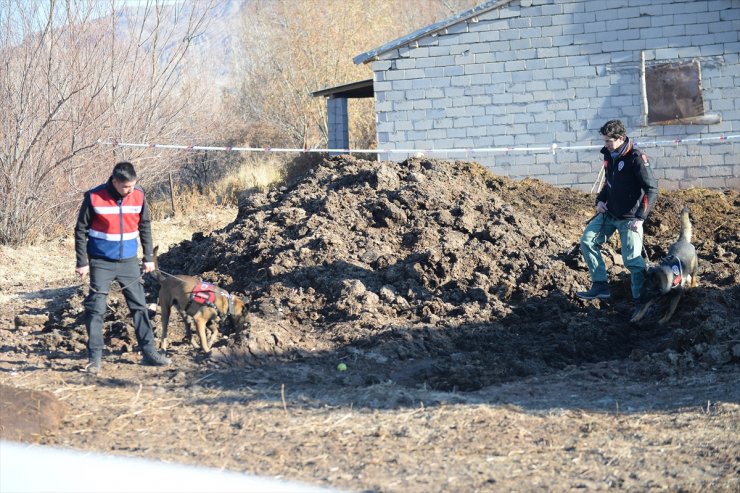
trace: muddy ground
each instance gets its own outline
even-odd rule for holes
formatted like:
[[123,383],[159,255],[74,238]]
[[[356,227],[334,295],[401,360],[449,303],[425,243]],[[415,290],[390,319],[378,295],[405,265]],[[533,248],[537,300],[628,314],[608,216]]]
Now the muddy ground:
[[[159,259],[165,273],[198,275],[245,297],[251,310],[247,327],[225,326],[210,356],[192,347],[177,316],[171,332],[173,366],[165,369],[140,367],[129,317],[120,293],[112,293],[106,325],[107,350],[102,376],[92,377],[77,371],[86,361],[82,302],[87,288],[73,277],[73,254],[70,240],[22,251],[0,250],[3,273],[0,363],[0,384],[43,394],[64,404],[54,408],[57,420],[39,417],[36,431],[9,426],[13,406],[2,407],[4,437],[46,444],[217,467],[359,491],[569,491],[577,488],[630,490],[737,491],[740,486],[738,427],[740,340],[740,212],[738,192],[695,189],[663,193],[645,226],[647,259],[655,263],[678,236],[678,211],[689,205],[700,264],[700,286],[686,293],[674,317],[663,327],[656,323],[666,305],[660,303],[641,324],[630,324],[629,277],[621,262],[617,236],[604,248],[613,295],[612,301],[580,301],[573,294],[591,284],[576,242],[593,211],[593,196],[531,180],[515,181],[493,175],[476,164],[418,159],[400,163],[363,161],[345,157],[328,160],[287,187],[262,193],[243,194],[238,211],[212,210],[213,217],[154,224],[155,241],[170,248]],[[156,282],[146,276],[145,282],[156,327]],[[1,389],[4,404],[18,391]]]

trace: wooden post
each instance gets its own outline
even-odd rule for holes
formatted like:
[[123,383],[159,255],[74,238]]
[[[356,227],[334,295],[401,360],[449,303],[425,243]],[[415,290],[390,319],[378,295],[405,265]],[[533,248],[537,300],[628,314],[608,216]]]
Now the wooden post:
[[644,50],[640,52],[640,66],[641,102],[642,102],[641,106],[642,110],[641,115],[641,120],[640,124],[643,126],[648,126],[648,115],[649,111],[646,84],[645,52]]
[[175,205],[175,194],[173,182],[172,172],[170,170],[169,175],[170,194],[171,200],[171,205],[173,214],[173,218],[177,216],[177,213]]

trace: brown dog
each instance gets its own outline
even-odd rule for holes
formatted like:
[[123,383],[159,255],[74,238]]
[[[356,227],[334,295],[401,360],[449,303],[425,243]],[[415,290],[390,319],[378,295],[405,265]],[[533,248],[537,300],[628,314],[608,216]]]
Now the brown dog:
[[698,258],[694,246],[691,242],[692,238],[692,226],[690,220],[688,207],[684,207],[680,216],[681,227],[679,237],[676,242],[671,245],[668,251],[668,255],[655,266],[649,268],[647,272],[644,298],[646,302],[638,312],[632,317],[631,321],[636,322],[642,319],[652,305],[659,299],[666,296],[670,299],[668,311],[659,321],[660,325],[666,324],[675,311],[686,287],[696,287],[698,283]]
[[[159,299],[159,306],[161,311],[162,323],[161,350],[166,350],[169,344],[168,335],[168,328],[172,305],[176,305],[189,333],[191,328],[187,317],[191,317],[196,327],[202,349],[206,353],[210,352],[210,347],[219,335],[218,322],[228,315],[236,327],[242,326],[246,323],[247,315],[246,305],[243,300],[212,284],[204,282],[195,277],[182,275],[173,275],[162,272],[158,269],[157,255],[158,247],[154,247],[154,259],[155,269],[151,275],[160,282]],[[212,331],[210,339],[206,337],[206,328],[210,321],[216,321],[211,327]],[[193,346],[197,347],[195,341],[191,340]]]

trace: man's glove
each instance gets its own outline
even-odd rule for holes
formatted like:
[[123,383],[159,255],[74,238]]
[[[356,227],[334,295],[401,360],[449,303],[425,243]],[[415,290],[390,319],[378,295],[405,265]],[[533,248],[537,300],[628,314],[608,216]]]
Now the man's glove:
[[596,206],[596,211],[599,213],[605,213],[607,212],[607,208],[605,203],[603,201],[599,201]]
[[638,232],[642,227],[644,220],[636,218],[629,222],[628,227],[631,231]]

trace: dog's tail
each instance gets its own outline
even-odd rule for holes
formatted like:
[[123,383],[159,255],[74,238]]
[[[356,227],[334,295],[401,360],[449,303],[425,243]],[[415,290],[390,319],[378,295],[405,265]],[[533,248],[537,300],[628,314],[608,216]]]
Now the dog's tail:
[[155,269],[151,273],[151,274],[157,281],[161,282],[163,277],[160,271],[159,272],[158,261],[158,245],[154,247],[153,252],[153,261]]
[[681,226],[678,241],[684,241],[690,243],[692,239],[692,225],[690,221],[688,205],[683,207],[680,217]]

